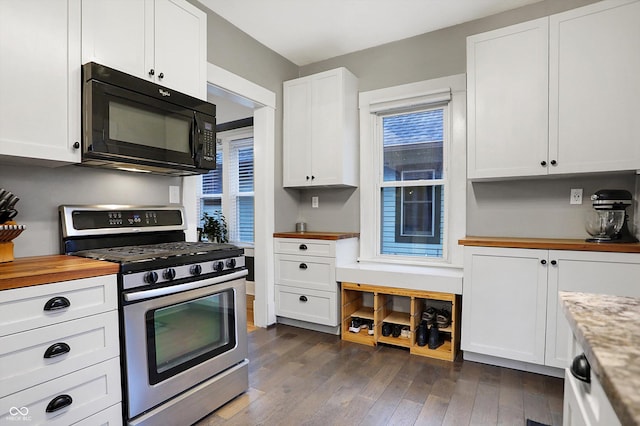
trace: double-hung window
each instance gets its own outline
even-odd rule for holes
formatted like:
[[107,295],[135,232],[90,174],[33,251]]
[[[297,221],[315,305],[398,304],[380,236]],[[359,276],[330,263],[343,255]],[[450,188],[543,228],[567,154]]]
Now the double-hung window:
[[360,93],[361,151],[361,261],[417,264],[430,262],[461,263],[460,251],[456,247],[455,239],[464,237],[465,182],[465,129],[463,124],[465,103],[464,76],[455,76],[446,78]]
[[219,133],[216,157],[216,169],[202,176],[201,193],[199,199],[199,219],[205,213],[222,212],[227,221],[230,241],[237,243],[254,243],[254,157],[252,128],[244,128]]

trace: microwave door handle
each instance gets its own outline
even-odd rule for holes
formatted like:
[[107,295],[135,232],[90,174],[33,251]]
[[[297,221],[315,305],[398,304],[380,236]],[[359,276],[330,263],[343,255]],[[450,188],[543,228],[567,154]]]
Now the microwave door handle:
[[192,119],[190,136],[191,138],[190,145],[191,143],[191,147],[192,159],[196,159],[198,153],[197,150],[197,145],[199,129],[197,119],[196,113],[194,111],[193,119]]

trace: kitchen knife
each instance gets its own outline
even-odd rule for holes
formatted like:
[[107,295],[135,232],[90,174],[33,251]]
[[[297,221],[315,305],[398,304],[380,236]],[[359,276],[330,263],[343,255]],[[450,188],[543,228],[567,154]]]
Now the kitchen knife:
[[12,194],[11,198],[7,201],[7,203],[6,210],[10,210],[13,209],[16,204],[20,199],[16,196]]
[[9,199],[13,194],[9,192],[5,192],[5,194],[1,197],[0,198],[0,210],[6,210],[5,205],[6,207],[6,204]]

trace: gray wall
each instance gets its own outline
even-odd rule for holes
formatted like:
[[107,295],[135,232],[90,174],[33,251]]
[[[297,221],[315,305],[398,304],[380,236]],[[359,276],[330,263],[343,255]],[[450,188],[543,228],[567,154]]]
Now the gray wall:
[[[597,189],[620,188],[634,191],[636,178],[632,173],[624,175],[592,175],[584,177],[547,178],[467,184],[467,235],[579,238],[587,237],[583,227],[583,214],[591,208],[587,200],[582,206],[569,205],[570,188],[583,188],[585,200]],[[595,2],[594,0],[544,0],[518,9],[440,30],[301,67],[300,75],[307,75],[343,66],[359,77],[360,92],[466,72],[466,37],[475,34],[571,9]],[[359,230],[359,224],[359,195],[359,190],[301,190],[299,210],[311,230]],[[320,196],[320,208],[311,210],[311,196]]]

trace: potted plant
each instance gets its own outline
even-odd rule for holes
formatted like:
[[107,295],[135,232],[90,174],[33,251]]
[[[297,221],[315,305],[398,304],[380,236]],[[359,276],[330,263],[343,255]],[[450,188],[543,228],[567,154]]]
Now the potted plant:
[[221,211],[216,211],[211,214],[205,213],[202,218],[203,224],[203,234],[207,236],[209,242],[226,243],[228,242],[228,229],[226,220]]

